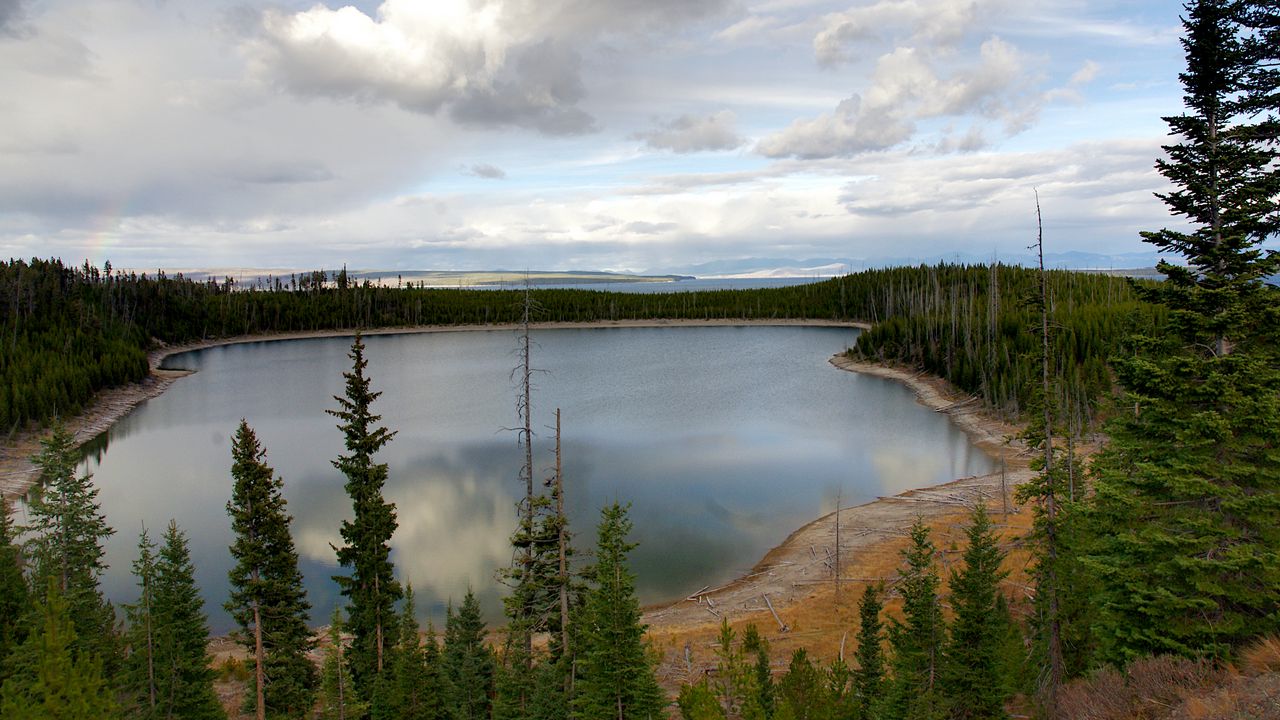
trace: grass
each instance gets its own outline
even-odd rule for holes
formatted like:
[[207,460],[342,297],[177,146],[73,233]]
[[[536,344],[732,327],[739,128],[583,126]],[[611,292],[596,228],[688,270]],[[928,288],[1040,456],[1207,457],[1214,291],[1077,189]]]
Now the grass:
[[[883,617],[901,617],[901,600],[891,588],[902,562],[901,552],[908,545],[908,538],[892,536],[841,562],[843,580],[838,601],[833,583],[809,586],[808,595],[779,612],[791,628],[784,634],[768,609],[729,620],[739,637],[748,624],[754,624],[770,643],[771,662],[776,674],[784,671],[794,650],[804,648],[815,662],[829,663],[840,657],[842,647],[845,659],[851,659],[857,647],[858,602],[867,584],[883,580],[890,590]],[[665,690],[674,695],[681,684],[699,680],[715,667],[720,618],[708,613],[704,625],[651,632],[649,637],[662,659],[658,676]],[[1027,565],[1030,558],[1017,539],[1029,530],[1032,513],[1026,508],[1005,518],[1000,507],[987,508],[1001,535],[1001,544],[1010,552],[1005,566],[1012,571],[1003,588],[1015,612],[1026,610]],[[970,519],[967,511],[959,510],[930,519],[931,535],[940,552],[939,565],[945,612],[946,584],[949,568],[958,563],[965,544],[964,532]]]

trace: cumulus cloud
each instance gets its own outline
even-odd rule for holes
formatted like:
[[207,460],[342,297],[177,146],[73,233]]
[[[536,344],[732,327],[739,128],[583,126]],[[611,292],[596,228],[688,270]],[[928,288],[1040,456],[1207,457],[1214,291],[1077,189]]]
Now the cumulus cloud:
[[882,39],[889,39],[909,45],[944,47],[953,45],[966,36],[980,21],[1005,4],[1007,0],[878,0],[880,1],[825,16],[822,22],[823,28],[814,36],[813,47],[816,60],[823,66],[835,66],[851,61],[860,55],[858,46]]
[[833,112],[793,122],[788,128],[762,139],[755,149],[767,157],[821,158],[846,156],[892,148],[912,137],[919,119],[973,115],[1002,122],[1009,134],[1023,130],[1038,111],[1039,96],[1028,92],[1031,80],[1026,71],[1028,60],[1012,45],[995,36],[981,44],[977,60],[945,77],[939,75],[928,52],[909,47],[900,47],[880,57],[865,93],[842,100]]
[[[1002,153],[986,152],[959,158],[946,156],[904,164],[883,164],[871,174],[845,185],[839,202],[853,215],[870,218],[934,218],[979,215],[993,219],[993,208],[1016,208],[1020,202],[1029,207],[1031,188],[1036,188],[1057,217],[1127,217],[1139,228],[1142,216],[1157,207],[1149,192],[1162,183],[1151,167],[1152,142],[1115,141],[1084,143],[1050,152]],[[1090,207],[1100,197],[1109,198],[1105,208]],[[1021,213],[1033,218],[1035,212],[1030,209]]]
[[733,112],[724,110],[706,116],[682,115],[670,121],[659,123],[656,128],[634,134],[633,139],[641,140],[650,148],[683,153],[735,149],[746,142],[735,131],[736,116]]
[[723,0],[644,2],[640,0],[516,0],[504,4],[477,0],[437,0],[428,4],[411,0],[386,0],[372,17],[350,5],[334,11],[321,5],[300,12],[264,11],[260,31],[246,43],[246,51],[261,76],[298,95],[392,104],[412,112],[434,114],[447,106],[454,120],[467,125],[527,127],[549,135],[580,134],[598,129],[595,119],[577,106],[585,94],[580,74],[581,48],[610,32],[643,32],[714,12],[725,6]]

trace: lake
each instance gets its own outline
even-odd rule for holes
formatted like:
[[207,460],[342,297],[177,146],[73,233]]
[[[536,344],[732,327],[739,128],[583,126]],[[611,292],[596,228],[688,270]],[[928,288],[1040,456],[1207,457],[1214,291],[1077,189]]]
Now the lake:
[[[553,467],[553,409],[562,408],[564,469],[570,522],[579,548],[591,548],[601,505],[629,501],[638,547],[631,555],[642,603],[673,599],[744,573],[796,528],[834,508],[838,495],[845,506],[963,476],[992,472],[994,464],[941,414],[919,405],[910,390],[896,382],[837,370],[827,360],[856,341],[856,329],[751,326],[535,330],[535,461],[543,478]],[[242,416],[255,429],[284,485],[316,624],[324,623],[338,600],[333,550],[340,522],[351,511],[342,476],[329,464],[343,448],[334,418],[324,412],[342,390],[351,338],[324,338],[230,345],[174,355],[165,367],[196,370],[113,426],[86,461],[98,484],[104,512],[117,534],[108,542],[105,593],[115,602],[132,602],[138,593],[129,570],[143,523],[157,538],[171,517],[187,532],[214,632],[226,632],[232,624],[220,607],[227,594],[230,533],[224,507],[231,493],[230,440]],[[399,522],[392,553],[400,578],[413,583],[423,617],[441,618],[445,604],[474,587],[491,623],[501,620],[495,570],[510,564],[522,456],[515,437],[517,333],[497,330],[367,336],[368,375],[383,394],[373,408],[398,435],[377,457],[391,466],[385,494],[397,507]]]

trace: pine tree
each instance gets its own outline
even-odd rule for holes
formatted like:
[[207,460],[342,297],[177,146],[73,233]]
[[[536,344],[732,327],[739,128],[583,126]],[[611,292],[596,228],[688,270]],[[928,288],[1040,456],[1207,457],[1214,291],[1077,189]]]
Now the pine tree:
[[939,580],[934,560],[937,551],[931,540],[928,526],[918,517],[910,531],[911,544],[903,552],[905,566],[901,572],[898,589],[903,601],[903,620],[891,619],[888,636],[892,652],[890,664],[893,671],[882,706],[882,716],[888,720],[930,720],[944,716],[940,681],[943,640],[946,632],[938,595]]
[[567,654],[551,655],[542,658],[534,668],[534,687],[531,697],[530,708],[527,717],[531,720],[568,720],[572,706],[572,690],[573,660]]
[[1122,662],[1139,655],[1164,653],[1222,657],[1255,635],[1280,630],[1280,523],[1280,340],[1280,292],[1263,281],[1280,270],[1280,256],[1260,245],[1276,233],[1276,199],[1280,194],[1280,175],[1275,171],[1276,148],[1239,116],[1239,99],[1258,57],[1240,40],[1237,1],[1199,0],[1189,3],[1184,21],[1187,68],[1181,76],[1187,113],[1164,119],[1181,142],[1165,147],[1169,159],[1157,161],[1157,169],[1178,188],[1160,198],[1191,225],[1189,232],[1166,229],[1142,234],[1147,243],[1186,259],[1186,267],[1160,263],[1166,281],[1144,291],[1146,298],[1170,309],[1169,334],[1136,340],[1134,353],[1116,360],[1116,372],[1127,393],[1121,411],[1108,429],[1112,442],[1093,464],[1096,476],[1092,519],[1099,532],[1088,563],[1101,582],[1099,636],[1103,660]]
[[853,681],[856,700],[855,720],[872,720],[874,708],[883,694],[885,665],[882,645],[884,637],[883,624],[880,617],[883,607],[881,597],[883,590],[882,585],[868,584],[860,601],[859,608],[860,623],[857,638],[858,646],[854,656],[857,664]]
[[450,607],[447,613],[444,643],[441,657],[442,683],[444,688],[447,716],[453,720],[484,720],[489,719],[494,680],[495,663],[492,651],[484,642],[485,627],[477,599],[469,587],[460,608],[456,612]]
[[0,686],[0,716],[10,720],[113,720],[121,716],[107,682],[103,679],[101,661],[87,650],[75,650],[86,645],[77,641],[75,627],[69,615],[70,606],[63,597],[55,580],[49,580],[43,601],[37,603],[36,614],[40,623],[17,650],[27,660]]
[[30,615],[30,600],[27,586],[22,571],[22,557],[20,549],[16,544],[10,518],[10,504],[0,497],[0,684],[6,679],[8,662],[4,662],[11,651],[25,640],[28,631],[27,620]]
[[434,682],[436,676],[428,665],[427,654],[421,643],[420,628],[415,616],[416,610],[412,586],[406,586],[405,595],[396,644],[390,655],[390,664],[381,676],[380,689],[372,699],[372,717],[376,720],[382,718],[400,720],[438,720],[440,707],[439,688]]
[[266,463],[266,455],[252,429],[242,420],[233,438],[232,500],[226,505],[235,539],[229,550],[237,564],[228,572],[232,591],[225,607],[240,627],[240,639],[254,658],[255,672],[249,699],[258,717],[303,717],[311,706],[316,684],[316,670],[306,655],[313,645],[307,625],[310,608],[298,568],[298,558],[289,529],[291,521],[282,492],[283,482]]
[[397,526],[394,504],[385,501],[382,492],[388,473],[387,464],[374,463],[373,456],[394,437],[395,433],[377,424],[382,417],[371,413],[371,405],[382,393],[371,391],[362,339],[358,333],[351,347],[352,371],[344,374],[346,385],[345,396],[334,396],[340,408],[326,411],[341,421],[338,427],[344,434],[346,453],[332,463],[346,478],[345,489],[352,500],[353,519],[343,521],[340,531],[345,544],[337,551],[338,564],[350,570],[350,575],[334,577],[347,600],[348,627],[354,639],[347,657],[356,687],[366,698],[374,691],[377,677],[384,669],[387,650],[394,642],[395,604],[403,595],[390,560],[390,540]]
[[1009,573],[1001,568],[1006,554],[1000,548],[984,506],[980,503],[975,506],[966,534],[968,542],[960,569],[952,571],[949,581],[954,618],[946,651],[943,681],[946,695],[951,707],[950,717],[957,720],[1005,718],[1004,705],[1008,683],[1002,675],[1001,650],[1008,629],[1000,624],[1005,619],[998,612],[999,584]]
[[820,675],[809,659],[806,649],[801,648],[794,651],[787,672],[778,683],[777,692],[778,709],[775,717],[784,720],[830,720],[833,710],[830,696]]
[[495,669],[494,683],[495,687],[492,709],[492,720],[523,720],[531,715],[532,697],[536,691],[536,672],[538,667],[526,653],[524,641],[529,633],[522,631],[512,634],[509,627],[503,650]]
[[88,473],[77,477],[75,470],[78,460],[73,437],[61,423],[56,423],[49,437],[41,441],[41,451],[32,459],[40,475],[28,508],[32,523],[23,530],[32,538],[26,543],[25,554],[32,566],[31,587],[43,587],[52,580],[69,609],[68,614],[75,628],[74,651],[98,657],[108,678],[115,674],[118,662],[113,610],[102,595],[98,582],[105,568],[103,543],[115,532],[107,525],[97,500],[97,492]]
[[208,629],[202,601],[195,580],[186,537],[172,520],[166,532],[155,564],[154,613],[156,622],[154,663],[156,683],[158,717],[221,720],[226,714],[213,690],[213,672],[207,650]]
[[736,646],[736,635],[726,618],[722,618],[715,654],[717,658],[717,665],[713,685],[726,716],[735,717],[740,716],[747,699],[749,684],[749,670],[744,660],[742,649]]
[[131,716],[141,718],[155,717],[159,700],[156,682],[156,637],[158,626],[155,615],[156,546],[144,525],[139,537],[138,556],[133,563],[132,568],[140,593],[137,603],[125,606],[128,628],[125,640],[129,651],[123,666],[123,680],[126,708]]
[[580,673],[575,700],[576,715],[586,720],[618,720],[659,718],[665,704],[655,678],[653,666],[647,654],[643,636],[645,632],[634,587],[634,577],[626,565],[627,553],[636,546],[626,541],[632,527],[626,508],[615,503],[603,510],[599,526],[595,565],[592,572],[593,586],[588,593],[584,607],[578,653]]
[[825,669],[826,691],[827,703],[830,709],[830,717],[840,719],[855,718],[858,711],[858,698],[854,682],[854,672],[844,660],[839,656]]
[[766,720],[773,715],[775,704],[775,690],[771,670],[768,640],[761,635],[755,624],[748,624],[744,631],[742,645],[743,653],[754,658],[750,686],[748,690],[748,698],[743,710],[744,720]]
[[[1244,81],[1245,95],[1240,99],[1241,111],[1250,121],[1247,130],[1256,142],[1268,144],[1273,152],[1280,141],[1280,83],[1280,8],[1268,0],[1245,0],[1241,5],[1242,12],[1240,20],[1246,31],[1243,43],[1249,68]],[[1272,173],[1280,173],[1280,169],[1273,166]],[[1273,213],[1272,223],[1280,221]]]
[[423,643],[423,659],[426,670],[422,693],[424,710],[422,716],[431,720],[448,720],[449,716],[447,705],[447,691],[443,671],[443,658],[434,624],[429,620]]
[[726,715],[715,693],[705,678],[698,683],[682,685],[676,702],[682,720],[726,720]]
[[345,648],[342,636],[344,628],[340,609],[335,609],[329,629],[329,645],[326,651],[321,674],[319,718],[323,720],[355,720],[365,716],[369,710],[369,705],[361,700],[353,684],[345,657]]

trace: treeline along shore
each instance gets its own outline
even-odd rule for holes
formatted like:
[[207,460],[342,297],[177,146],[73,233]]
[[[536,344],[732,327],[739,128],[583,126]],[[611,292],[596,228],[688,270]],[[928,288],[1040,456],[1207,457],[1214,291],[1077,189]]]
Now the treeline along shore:
[[[43,428],[55,417],[75,417],[103,390],[145,380],[151,372],[147,353],[157,347],[244,336],[440,326],[516,324],[522,319],[523,291],[384,287],[348,282],[341,273],[314,272],[262,287],[237,288],[233,282],[196,282],[179,276],[113,273],[110,267],[67,266],[58,259],[0,262],[0,424],[11,439],[22,431]],[[874,360],[919,366],[980,397],[987,406],[1015,418],[1027,400],[1026,380],[1036,372],[1026,357],[1035,340],[1036,312],[1029,301],[1037,280],[1034,272],[1015,266],[937,265],[869,271],[809,284],[778,288],[642,294],[569,289],[533,289],[535,324],[657,320],[819,320],[869,323],[875,327],[858,342],[857,353]],[[1109,386],[1105,365],[1129,331],[1163,321],[1160,308],[1141,302],[1126,279],[1056,270],[1049,273],[1053,321],[1062,331],[1053,340],[1064,391],[1086,425]]]

